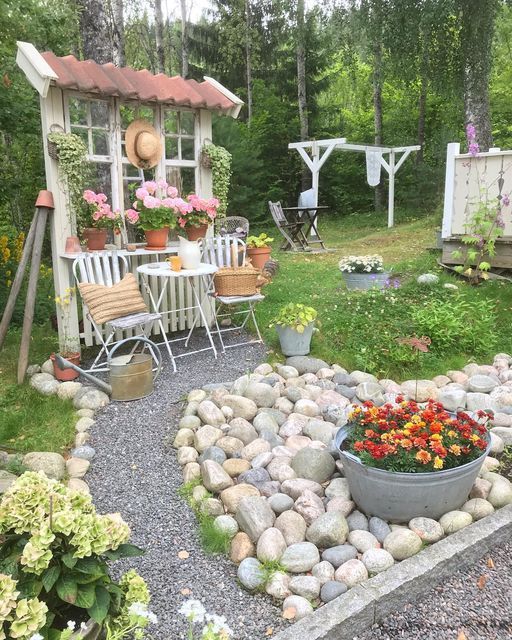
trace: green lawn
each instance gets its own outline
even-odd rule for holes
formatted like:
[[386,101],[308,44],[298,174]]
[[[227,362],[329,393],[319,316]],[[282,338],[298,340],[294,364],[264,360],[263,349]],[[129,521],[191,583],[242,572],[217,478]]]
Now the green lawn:
[[[4,447],[13,452],[40,451],[62,452],[73,440],[76,417],[71,402],[61,400],[54,396],[48,397],[41,396],[27,384],[16,385],[16,374],[20,329],[10,329],[0,354],[0,447]],[[48,326],[34,326],[30,351],[30,362],[42,364],[57,347],[56,333]]]
[[[257,314],[263,334],[276,359],[282,358],[275,330],[268,326],[279,307],[289,302],[300,302],[317,308],[321,324],[320,331],[313,337],[312,354],[350,369],[363,369],[381,376],[403,379],[410,377],[429,377],[462,366],[471,360],[490,361],[495,353],[512,349],[509,320],[512,303],[512,287],[509,283],[491,282],[474,288],[436,265],[439,253],[427,250],[434,244],[437,217],[431,216],[415,219],[411,216],[398,215],[398,225],[388,230],[384,217],[371,214],[327,220],[320,229],[326,244],[336,252],[321,254],[296,254],[272,251],[281,266],[274,280],[264,291],[266,298],[257,308]],[[347,292],[337,265],[342,254],[381,254],[400,284],[399,288],[380,293]],[[432,338],[429,354],[419,354],[397,340],[414,336],[426,335]],[[416,276],[427,271],[436,273],[441,278],[438,285],[426,288],[416,283]],[[444,283],[457,284],[458,292],[443,288]],[[422,313],[421,322],[415,315]],[[278,243],[277,234],[270,230]]]

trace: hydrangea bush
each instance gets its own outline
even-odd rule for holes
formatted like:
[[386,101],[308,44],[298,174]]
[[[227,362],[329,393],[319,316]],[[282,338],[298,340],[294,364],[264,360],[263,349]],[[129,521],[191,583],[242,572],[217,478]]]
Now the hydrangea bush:
[[128,572],[118,584],[110,578],[107,561],[142,554],[141,550],[128,542],[131,531],[119,514],[97,514],[90,496],[66,487],[58,481],[47,478],[43,472],[28,472],[20,476],[4,495],[0,503],[0,534],[3,540],[0,549],[0,572],[4,574],[0,582],[0,637],[28,638],[42,628],[43,637],[47,637],[51,629],[63,629],[67,620],[84,621],[90,617],[100,624],[108,622],[114,630],[128,621],[128,607],[135,602],[147,604],[149,596],[145,583],[134,571]]
[[355,256],[349,255],[351,256],[344,256],[339,262],[339,268],[342,273],[384,273],[383,260],[382,256],[378,255]]

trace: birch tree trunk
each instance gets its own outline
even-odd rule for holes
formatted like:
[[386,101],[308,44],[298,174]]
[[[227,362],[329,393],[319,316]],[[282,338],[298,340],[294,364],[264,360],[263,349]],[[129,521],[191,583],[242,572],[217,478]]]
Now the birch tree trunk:
[[[374,116],[374,141],[376,145],[382,145],[383,141],[383,122],[382,99],[382,43],[379,36],[374,42],[373,51],[373,94]],[[382,181],[375,187],[374,198],[375,210],[379,211],[383,208],[384,192]]]
[[81,39],[82,51],[84,59],[91,59],[100,64],[104,64],[113,61],[113,55],[111,38],[108,17],[104,9],[104,2],[101,0],[77,0],[77,5],[79,12],[79,28]]
[[[296,48],[297,68],[298,101],[298,105],[300,128],[300,139],[305,142],[309,137],[309,122],[307,104],[306,75],[305,27],[304,8],[304,0],[297,0],[297,11],[296,32],[297,44]],[[309,186],[309,171],[305,165],[302,171],[302,191],[306,190]]]
[[251,35],[251,5],[250,0],[246,0],[245,3],[246,31],[246,76],[247,94],[248,124],[250,127],[252,116],[252,106],[253,102],[252,91],[252,58]]
[[180,0],[181,14],[181,74],[183,78],[187,77],[189,72],[188,49],[188,32],[187,9],[187,5],[186,0]]
[[417,144],[421,146],[416,155],[416,164],[419,165],[423,163],[424,155],[425,133],[426,114],[428,85],[428,72],[429,64],[428,41],[423,40],[423,48],[420,81],[420,92],[418,102],[418,115],[417,138]]
[[165,55],[163,37],[163,22],[162,5],[161,0],[155,0],[155,30],[156,48],[157,56],[158,72],[165,73]]
[[477,3],[471,0],[459,0],[461,12],[461,38],[463,53],[463,77],[465,121],[474,125],[476,130],[476,139],[481,151],[487,151],[492,145],[492,132],[489,99],[489,85],[492,62],[492,45],[496,15],[499,4],[498,0],[481,0]]
[[121,67],[126,65],[125,51],[124,32],[123,0],[111,0],[112,28],[112,38],[113,60],[114,64]]

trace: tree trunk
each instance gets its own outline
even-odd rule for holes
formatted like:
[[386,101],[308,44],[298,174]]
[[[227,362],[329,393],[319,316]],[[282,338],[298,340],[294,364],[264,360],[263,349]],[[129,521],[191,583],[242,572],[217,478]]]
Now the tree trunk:
[[112,0],[112,37],[113,59],[114,64],[119,67],[122,67],[126,65],[125,51],[124,32],[123,0]]
[[163,40],[163,22],[162,5],[161,0],[155,0],[155,30],[156,48],[157,56],[158,72],[165,73],[165,56]]
[[[376,145],[382,145],[383,141],[383,124],[382,101],[382,43],[380,37],[376,39],[373,48],[373,93],[374,115],[374,132],[375,134],[374,141]],[[383,208],[384,192],[382,181],[375,187],[374,198],[375,210],[379,211]]]
[[418,102],[418,115],[417,138],[417,144],[421,146],[416,155],[416,164],[419,165],[423,163],[424,157],[425,131],[428,84],[428,70],[429,64],[428,41],[426,38],[423,42],[423,48],[421,72],[420,85],[420,92]]
[[188,49],[188,32],[187,9],[187,5],[186,0],[180,0],[181,12],[181,66],[182,70],[181,74],[183,78],[187,77],[189,72]]
[[461,16],[461,39],[463,51],[463,72],[464,104],[466,124],[472,123],[476,130],[476,139],[481,151],[487,151],[492,145],[492,132],[489,102],[489,84],[492,61],[492,45],[498,0],[480,0],[477,9],[473,0],[460,0]]
[[111,38],[107,15],[104,9],[104,2],[101,0],[77,0],[77,5],[79,12],[79,27],[82,47],[82,51],[84,59],[91,59],[101,64],[113,61],[113,55]]
[[252,116],[252,104],[253,100],[252,93],[252,61],[251,38],[251,7],[250,0],[245,0],[246,28],[246,74],[247,96],[247,107],[248,119],[247,117],[248,124],[250,127]]
[[[306,62],[305,37],[304,0],[297,0],[297,23],[296,25],[297,39],[296,53],[297,61],[298,106],[300,127],[300,139],[305,142],[309,137],[309,124],[307,102],[306,79]],[[302,172],[302,191],[306,190],[309,186],[309,171],[305,165]]]

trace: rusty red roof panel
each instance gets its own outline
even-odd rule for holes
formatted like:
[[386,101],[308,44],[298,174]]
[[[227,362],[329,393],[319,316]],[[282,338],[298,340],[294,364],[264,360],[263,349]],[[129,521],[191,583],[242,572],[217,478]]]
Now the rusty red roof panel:
[[154,75],[147,70],[138,71],[128,67],[119,68],[110,63],[101,65],[91,60],[79,61],[73,56],[58,57],[51,52],[41,54],[58,76],[55,84],[63,89],[94,93],[103,96],[115,96],[125,99],[134,99],[143,102],[156,102],[195,108],[204,108],[212,110],[227,110],[237,106],[234,102],[225,96],[222,92],[206,81],[199,83],[194,80],[186,80],[179,76],[171,77],[164,74]]

